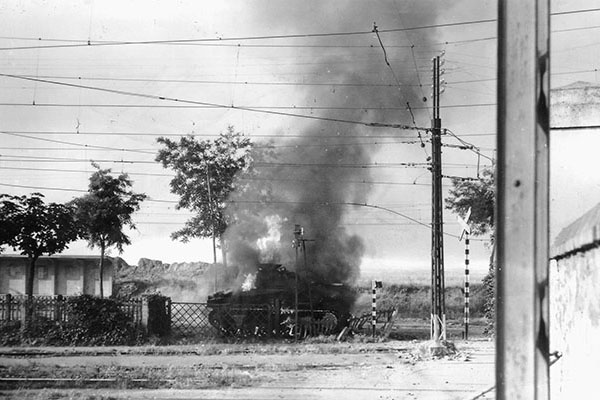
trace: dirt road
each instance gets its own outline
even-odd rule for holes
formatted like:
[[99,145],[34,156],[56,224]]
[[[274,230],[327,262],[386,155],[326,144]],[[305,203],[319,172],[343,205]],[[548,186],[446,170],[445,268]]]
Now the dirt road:
[[[390,341],[385,343],[325,344],[246,345],[182,346],[176,347],[93,349],[0,349],[0,362],[2,375],[0,398],[13,399],[201,399],[362,399],[471,399],[494,384],[493,343],[485,341],[469,342],[456,342],[458,354],[432,360],[424,345],[413,342]],[[491,393],[480,398],[493,398]]]

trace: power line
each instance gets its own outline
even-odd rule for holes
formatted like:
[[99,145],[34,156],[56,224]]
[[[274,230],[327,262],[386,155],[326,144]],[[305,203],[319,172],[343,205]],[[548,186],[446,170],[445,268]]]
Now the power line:
[[[410,182],[371,181],[367,180],[345,180],[335,182],[340,183],[374,185],[396,185],[403,186],[424,187],[429,188],[430,184],[426,183]],[[93,172],[86,170],[65,169],[49,168],[19,167],[12,167],[0,166],[0,169],[18,171],[54,172],[63,173],[81,173],[90,174]],[[319,183],[327,184],[331,182],[326,181],[310,180],[283,178],[268,178],[244,177],[239,180],[254,181],[267,181],[290,182]],[[126,173],[131,176],[164,177],[173,178],[176,174],[158,173],[136,172],[127,171]],[[114,172],[112,173],[116,174],[119,172]]]
[[[145,154],[156,154],[156,149],[150,149],[145,150],[141,149],[137,149],[119,148],[93,145],[43,138],[4,131],[0,131],[0,134],[4,134],[17,137],[53,143],[70,145],[88,149],[113,151],[130,152]],[[343,143],[323,144],[302,144],[280,145],[274,145],[270,144],[265,146],[260,146],[254,145],[253,148],[287,148],[310,147],[340,147],[351,146],[374,145],[403,144],[415,144],[419,142],[412,140],[398,140],[391,142],[381,142],[377,141],[373,142]],[[52,147],[54,148],[26,148],[30,150],[77,150],[79,149],[63,148]],[[22,150],[23,148],[0,147],[3,149],[13,149]]]
[[[276,168],[283,167],[308,167],[331,168],[357,168],[361,169],[370,168],[408,168],[412,167],[419,168],[429,168],[430,162],[412,162],[380,163],[376,162],[360,164],[330,163],[305,163],[283,162],[256,162],[252,165],[257,168],[264,167],[272,167]],[[0,154],[0,159],[6,162],[79,162],[98,162],[132,164],[145,164],[158,165],[157,161],[143,160],[109,159],[90,159],[63,157],[39,156],[13,155]],[[462,163],[445,163],[444,166],[451,167],[473,167],[474,165]]]
[[551,16],[564,15],[576,14],[600,11],[600,7],[596,7],[598,8],[581,9],[577,10],[570,10],[559,12],[551,12],[550,14]]
[[[229,204],[259,204],[263,205],[272,204],[302,204],[314,206],[322,206],[326,207],[337,206],[352,206],[369,208],[383,210],[402,217],[419,225],[432,229],[431,225],[394,210],[382,206],[365,203],[349,202],[315,202],[293,201],[280,201],[272,200],[268,201],[256,200],[229,200],[223,202]],[[86,192],[88,191],[76,189],[53,188],[0,183],[0,186],[45,190],[55,190],[77,192]],[[145,201],[152,202],[177,204],[179,201],[147,198]],[[445,235],[457,238],[459,236],[444,232]]]
[[361,125],[371,127],[384,127],[408,130],[416,129],[406,124],[392,124],[373,122],[366,122],[341,119],[337,118],[321,117],[299,114],[288,113],[263,109],[258,109],[231,105],[229,106],[221,104],[181,99],[157,95],[153,95],[91,86],[34,78],[8,74],[0,74],[0,76],[11,78],[63,86],[79,88],[129,96],[147,98],[157,100],[199,105],[204,106],[211,106],[216,108],[233,109],[251,112],[308,119]]
[[[64,135],[87,136],[143,136],[158,137],[162,136],[169,137],[195,136],[200,137],[217,137],[221,134],[191,133],[179,133],[169,132],[159,133],[137,132],[93,132],[81,131],[78,133],[74,131],[27,131],[3,130],[3,132],[18,134],[31,135],[35,134],[42,135]],[[252,134],[245,137],[250,138],[286,139],[301,138],[310,138],[314,140],[321,139],[381,139],[385,138],[390,139],[414,139],[414,136],[380,135],[320,135],[310,136],[299,134]]]
[[[324,163],[314,163],[256,162],[252,165],[257,168],[266,167],[280,168],[281,167],[308,167],[331,168],[357,168],[361,169],[370,168],[392,168],[427,167],[429,163],[415,163],[411,162],[389,163],[342,164]],[[0,160],[7,162],[86,162],[111,163],[134,164],[145,164],[158,165],[157,161],[139,160],[111,159],[87,159],[63,157],[39,156],[11,155],[0,154]]]
[[[79,107],[102,108],[151,108],[174,109],[236,109],[246,111],[260,112],[288,116],[356,124],[368,126],[386,127],[409,130],[427,130],[423,127],[395,124],[373,123],[365,123],[358,121],[337,119],[322,117],[317,117],[304,114],[293,114],[277,112],[267,110],[284,110],[329,111],[369,111],[373,110],[382,111],[406,111],[407,107],[394,106],[384,107],[380,106],[376,107],[368,106],[254,106],[252,105],[248,106],[198,105],[166,105],[144,104],[132,104],[72,103],[0,103],[0,106],[33,107]],[[466,104],[458,104],[442,105],[439,107],[444,109],[459,108],[492,107],[498,105],[495,103],[468,103]],[[427,109],[427,106],[411,107],[416,110]]]
[[[129,152],[151,154],[156,154],[157,149],[151,148],[139,148],[135,149],[129,148],[104,148],[100,146],[95,146],[83,144],[69,143],[70,144],[78,147],[18,147],[0,146],[0,150],[38,151],[80,151],[84,150],[99,151],[111,151]],[[289,148],[307,148],[311,147],[328,149],[329,148],[346,147],[377,146],[403,144],[418,144],[421,142],[414,140],[409,141],[379,142],[340,143],[324,144],[305,144],[279,145],[253,146],[254,149]]]
[[[221,42],[236,41],[268,40],[279,39],[289,39],[323,37],[368,35],[373,31],[348,31],[346,32],[333,32],[298,34],[276,35],[247,36],[243,37],[227,37],[184,39],[177,39],[134,41],[123,41],[81,40],[71,39],[67,40],[57,39],[48,39],[36,38],[37,41],[71,42],[69,44],[47,45],[4,47],[0,47],[0,51],[39,49],[89,47],[108,46],[141,45],[166,44],[172,45],[176,44],[180,45],[185,44],[209,44],[206,42]],[[498,22],[496,18],[484,19],[467,21],[463,21],[426,25],[404,28],[383,29],[378,32],[385,33],[403,32],[426,29],[451,27]],[[569,15],[600,11],[600,8],[588,8],[590,9],[571,10],[560,12],[553,12],[549,14],[552,16]],[[483,38],[479,39],[471,39],[467,41],[485,40],[488,40],[493,38]],[[230,46],[241,47],[241,43]],[[23,40],[29,40],[32,38],[17,38]],[[453,43],[464,43],[465,41],[456,41]],[[265,46],[273,47],[276,45],[260,45]],[[445,42],[446,45],[451,42]],[[289,45],[285,47],[293,47]]]
[[[82,43],[64,44],[41,46],[40,45],[32,46],[2,47],[0,50],[17,50],[40,49],[63,48],[91,47],[106,46],[140,45],[163,44],[181,44],[211,42],[241,41],[260,40],[287,39],[325,37],[367,35],[372,34],[372,31],[348,31],[344,32],[310,33],[304,34],[271,35],[236,37],[203,38],[189,39],[177,39],[157,40],[135,41],[93,41],[89,40]],[[426,25],[404,28],[399,28],[380,30],[380,33],[385,33],[402,32],[426,29],[461,26],[496,22],[496,19],[481,19],[479,20],[463,21]]]
[[132,149],[118,148],[102,146],[83,144],[51,139],[35,137],[19,134],[4,131],[0,131],[0,134],[10,135],[11,136],[24,138],[41,141],[53,143],[63,144],[80,147],[92,149],[103,150],[118,151],[139,153],[146,154],[156,154],[153,152],[145,151],[137,149]]
[[[120,78],[98,77],[73,76],[55,75],[42,75],[38,76],[26,75],[19,75],[26,77],[32,77],[46,79],[58,79],[83,81],[81,80],[102,81],[133,82],[177,83],[210,84],[243,85],[255,85],[278,86],[325,86],[329,87],[333,86],[340,87],[388,87],[395,88],[394,84],[371,83],[317,82],[287,82],[259,81],[258,82],[233,80],[234,81],[210,80],[176,79],[161,79],[139,78]],[[401,84],[401,86],[416,87],[416,84]]]
[[479,156],[487,159],[490,161],[494,162],[494,159],[482,153],[481,152],[476,146],[470,143],[465,141],[458,136],[449,129],[445,129],[444,131],[448,133],[455,138],[468,150],[472,151]]
[[[188,43],[185,45],[208,47],[222,47],[245,48],[319,48],[328,49],[337,48],[344,49],[348,48],[355,49],[373,49],[377,47],[371,44],[367,45],[360,45],[338,44],[331,45],[323,44],[246,44],[238,43],[234,44],[228,43]],[[87,43],[87,40],[65,39],[52,38],[0,36],[0,39],[17,40],[43,42],[82,43]],[[468,39],[431,43],[415,43],[414,46],[419,48],[424,47],[445,46],[450,45],[461,44],[479,41],[493,40],[498,39],[495,37],[484,37],[486,38]],[[388,48],[409,48],[414,45],[389,45]],[[103,41],[92,41],[95,43],[100,43]],[[168,44],[179,44],[177,43],[165,43]]]

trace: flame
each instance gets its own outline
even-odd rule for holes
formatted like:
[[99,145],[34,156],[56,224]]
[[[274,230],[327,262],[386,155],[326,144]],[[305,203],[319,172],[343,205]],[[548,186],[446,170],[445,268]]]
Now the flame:
[[256,245],[259,251],[259,262],[276,262],[279,258],[280,244],[282,233],[282,223],[284,219],[278,215],[270,215],[265,218],[268,234],[256,240]]
[[241,287],[242,291],[245,292],[256,288],[256,274],[251,274],[251,273],[245,275],[245,279]]

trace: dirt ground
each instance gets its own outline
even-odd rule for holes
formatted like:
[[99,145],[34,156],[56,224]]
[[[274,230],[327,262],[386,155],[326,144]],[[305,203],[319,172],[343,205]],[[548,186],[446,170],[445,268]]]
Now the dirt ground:
[[[379,399],[473,399],[494,385],[494,343],[486,340],[455,341],[457,353],[437,358],[431,356],[428,342],[390,340],[382,343],[346,342],[310,343],[207,344],[203,345],[99,348],[0,348],[0,398],[5,399],[236,399]],[[478,398],[493,398],[493,391]]]

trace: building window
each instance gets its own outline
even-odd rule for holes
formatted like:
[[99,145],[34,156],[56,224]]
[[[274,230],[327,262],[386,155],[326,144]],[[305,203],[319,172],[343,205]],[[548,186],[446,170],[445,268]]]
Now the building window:
[[80,270],[79,266],[73,265],[71,265],[67,267],[67,279],[72,280],[76,280],[80,279]]
[[15,265],[10,265],[9,268],[9,277],[12,278],[21,278],[23,274],[23,269],[21,266]]
[[49,279],[48,268],[48,266],[38,266],[37,269],[37,275],[38,279],[42,280],[46,280]]

